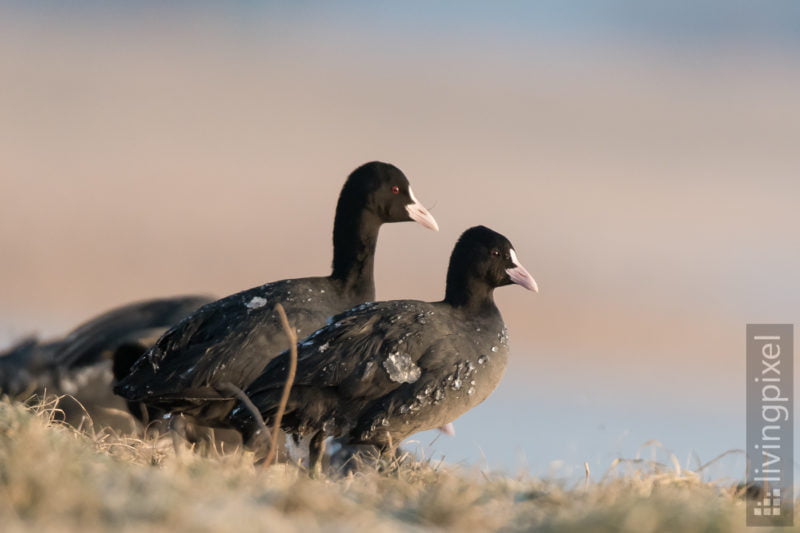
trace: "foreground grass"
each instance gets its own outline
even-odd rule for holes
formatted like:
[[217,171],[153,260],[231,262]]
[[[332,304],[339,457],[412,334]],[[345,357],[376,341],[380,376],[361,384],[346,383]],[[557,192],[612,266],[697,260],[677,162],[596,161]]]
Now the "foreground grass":
[[515,479],[454,468],[427,465],[405,466],[393,473],[366,472],[338,479],[312,480],[292,466],[277,465],[265,470],[252,465],[252,456],[240,453],[209,457],[188,453],[175,454],[169,440],[151,441],[106,432],[87,434],[53,422],[45,406],[32,410],[21,405],[0,400],[0,529],[5,532],[28,531],[369,531],[373,532],[439,529],[466,531],[504,530],[653,532],[660,531],[744,531],[744,501],[734,488],[701,482],[691,473],[637,471],[576,487],[535,479]]

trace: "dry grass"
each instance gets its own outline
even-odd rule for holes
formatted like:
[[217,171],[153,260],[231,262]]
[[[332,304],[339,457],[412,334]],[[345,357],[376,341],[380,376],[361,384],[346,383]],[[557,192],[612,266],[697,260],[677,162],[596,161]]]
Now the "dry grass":
[[602,480],[572,487],[546,480],[486,475],[476,471],[423,464],[404,466],[389,474],[370,471],[337,479],[312,480],[304,473],[288,465],[275,465],[267,469],[254,467],[250,453],[205,457],[189,453],[175,454],[168,439],[144,440],[110,432],[84,433],[52,421],[52,406],[29,407],[0,400],[0,523],[4,532],[29,531],[376,531],[397,531],[439,529],[463,531],[505,530],[654,532],[659,531],[744,531],[744,502],[734,488],[703,482],[692,472],[667,470],[647,464],[627,465]]

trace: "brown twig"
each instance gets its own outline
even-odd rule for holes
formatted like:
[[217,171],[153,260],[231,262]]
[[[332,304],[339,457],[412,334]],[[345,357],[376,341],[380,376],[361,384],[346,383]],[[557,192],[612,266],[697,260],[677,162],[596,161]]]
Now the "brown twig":
[[[244,391],[232,383],[226,382],[221,384],[217,387],[218,391],[232,396],[239,400],[247,410],[248,410],[258,426],[259,430],[265,439],[269,439],[269,431],[258,409],[244,392]],[[268,440],[268,444],[272,443]]]
[[290,358],[288,374],[285,382],[281,399],[274,421],[272,435],[269,452],[264,462],[264,468],[269,467],[274,460],[277,453],[278,440],[282,419],[286,408],[293,383],[295,378],[297,363],[297,335],[294,329],[290,326],[284,307],[279,303],[274,307],[280,317],[284,332],[289,340],[290,346]]

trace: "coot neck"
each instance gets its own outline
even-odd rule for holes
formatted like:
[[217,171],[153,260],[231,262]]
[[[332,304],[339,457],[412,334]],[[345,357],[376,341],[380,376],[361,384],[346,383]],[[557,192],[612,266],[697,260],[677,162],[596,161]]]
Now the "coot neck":
[[446,291],[444,302],[466,314],[473,315],[487,316],[498,313],[493,297],[494,288],[488,285],[485,281],[477,279],[467,273],[448,272]]
[[365,209],[355,213],[338,212],[334,224],[333,242],[334,248],[333,268],[331,279],[340,283],[344,294],[356,297],[362,302],[375,300],[374,269],[374,258],[381,221],[376,215]]

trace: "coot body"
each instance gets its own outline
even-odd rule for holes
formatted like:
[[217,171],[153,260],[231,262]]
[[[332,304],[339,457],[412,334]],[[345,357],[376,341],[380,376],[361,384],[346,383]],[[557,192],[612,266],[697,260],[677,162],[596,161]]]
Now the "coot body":
[[[297,373],[282,423],[282,429],[300,436],[314,435],[310,444],[320,446],[326,436],[344,437],[346,444],[371,444],[385,450],[394,448],[406,437],[416,432],[443,426],[481,402],[496,388],[506,367],[508,356],[507,331],[493,299],[493,288],[514,283],[536,291],[535,281],[519,263],[510,242],[504,236],[479,225],[464,232],[454,249],[448,270],[446,296],[440,303],[403,300],[363,304],[332,318],[328,325],[314,333],[299,344]],[[286,351],[271,362],[264,371],[245,391],[269,425],[273,422],[287,374],[289,355]],[[250,442],[258,428],[251,414],[240,404],[230,413],[230,423]],[[319,457],[319,450],[311,449],[311,457]]]

